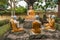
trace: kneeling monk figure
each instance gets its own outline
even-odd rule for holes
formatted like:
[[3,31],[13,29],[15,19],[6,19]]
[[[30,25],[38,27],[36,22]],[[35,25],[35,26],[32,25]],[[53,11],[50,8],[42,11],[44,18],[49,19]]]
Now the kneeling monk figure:
[[55,30],[55,26],[54,28],[55,23],[55,19],[50,17],[49,19],[48,17],[48,23],[44,25],[47,27],[44,29],[49,30],[50,29]]
[[10,21],[12,29],[12,32],[18,32],[23,31],[23,28],[19,28],[17,27],[19,24],[18,20],[17,22],[13,17]]

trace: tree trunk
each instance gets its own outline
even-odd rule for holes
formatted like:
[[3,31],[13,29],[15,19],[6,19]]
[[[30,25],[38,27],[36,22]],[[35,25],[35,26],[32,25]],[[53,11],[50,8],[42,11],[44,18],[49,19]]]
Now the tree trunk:
[[13,0],[13,7],[14,5],[13,10],[13,15],[15,15],[15,0]]
[[13,0],[10,0],[11,3],[9,3],[11,8],[11,15],[13,15],[13,9],[12,4]]
[[60,17],[60,0],[58,0],[58,17]]
[[[11,4],[10,2],[11,11],[11,15],[15,15],[15,0],[10,0]],[[12,7],[12,5],[13,5],[13,6]]]

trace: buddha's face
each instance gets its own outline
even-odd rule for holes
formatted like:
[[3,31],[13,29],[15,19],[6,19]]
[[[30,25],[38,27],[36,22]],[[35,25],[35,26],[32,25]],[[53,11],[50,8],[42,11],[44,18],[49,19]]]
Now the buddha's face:
[[32,6],[30,6],[29,9],[32,9]]

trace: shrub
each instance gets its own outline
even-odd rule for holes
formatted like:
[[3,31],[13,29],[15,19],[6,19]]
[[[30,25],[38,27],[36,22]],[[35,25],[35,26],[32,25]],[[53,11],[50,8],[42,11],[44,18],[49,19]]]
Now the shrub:
[[55,24],[55,29],[60,31],[60,24],[56,23]]
[[11,9],[7,9],[6,11],[5,9],[3,15],[11,15]]
[[5,19],[7,20],[1,20],[0,22],[0,26],[2,26],[9,23],[9,20]]
[[[15,9],[15,13],[19,15],[20,14],[24,14],[22,15],[26,14],[27,10],[26,8],[19,6],[21,7],[16,7]],[[11,15],[11,9],[6,9],[8,10],[0,11],[0,15],[7,15],[5,14],[10,15]],[[13,8],[12,10],[14,10]]]
[[60,18],[56,17],[55,20],[57,22],[59,22],[60,20]]
[[0,14],[1,16],[4,15],[11,15],[11,9],[6,9],[8,10],[0,10]]
[[0,15],[2,16],[3,15],[5,11],[0,11]]
[[23,14],[27,12],[27,9],[23,7],[17,7],[15,10],[16,13],[19,14]]
[[24,23],[24,17],[23,20],[20,16],[18,19],[19,23]]

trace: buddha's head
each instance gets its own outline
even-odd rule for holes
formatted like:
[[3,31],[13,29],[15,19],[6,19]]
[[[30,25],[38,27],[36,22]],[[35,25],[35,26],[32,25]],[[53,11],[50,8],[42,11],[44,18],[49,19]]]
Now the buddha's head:
[[32,9],[34,8],[31,6],[29,6],[30,11]]

